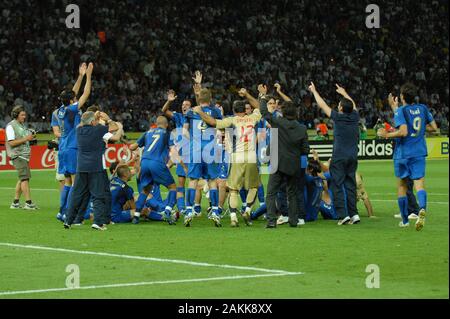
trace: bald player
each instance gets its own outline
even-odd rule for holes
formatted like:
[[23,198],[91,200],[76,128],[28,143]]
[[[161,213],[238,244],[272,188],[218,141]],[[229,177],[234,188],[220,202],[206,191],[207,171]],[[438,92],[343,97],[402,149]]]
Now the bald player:
[[130,145],[130,150],[133,151],[140,147],[144,147],[142,154],[140,173],[140,181],[142,190],[136,203],[136,209],[133,220],[134,225],[138,223],[141,211],[143,208],[153,185],[164,185],[168,190],[167,205],[165,209],[165,219],[170,225],[175,224],[172,215],[172,210],[176,202],[176,184],[166,164],[168,160],[170,148],[174,143],[170,138],[170,134],[167,130],[168,124],[167,118],[163,116],[158,116],[156,123],[157,127],[153,128],[146,132],[137,140],[135,144]]

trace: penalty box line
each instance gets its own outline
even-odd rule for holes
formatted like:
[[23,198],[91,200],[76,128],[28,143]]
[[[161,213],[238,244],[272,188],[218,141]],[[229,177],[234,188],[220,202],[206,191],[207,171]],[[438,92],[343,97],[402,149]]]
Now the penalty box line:
[[113,257],[117,258],[138,260],[147,261],[168,263],[179,264],[183,264],[192,266],[209,267],[231,269],[254,271],[275,274],[293,275],[304,274],[301,272],[289,272],[284,270],[260,268],[256,267],[240,266],[235,265],[219,264],[214,264],[202,262],[196,262],[185,260],[170,259],[150,257],[139,256],[118,254],[102,252],[85,251],[51,247],[31,245],[27,245],[10,243],[0,242],[0,246],[27,249],[51,251],[87,255],[91,255],[107,257]]
[[118,288],[129,287],[144,286],[161,284],[162,285],[166,284],[187,283],[205,282],[212,281],[217,281],[234,280],[255,278],[272,277],[276,277],[294,275],[300,275],[304,273],[273,273],[271,274],[245,275],[238,275],[217,277],[203,278],[184,279],[176,280],[158,281],[142,282],[128,283],[110,284],[101,285],[81,286],[77,288],[61,288],[39,289],[34,290],[12,291],[0,291],[0,296],[16,295],[41,293],[58,292],[81,290],[103,289],[108,288]]

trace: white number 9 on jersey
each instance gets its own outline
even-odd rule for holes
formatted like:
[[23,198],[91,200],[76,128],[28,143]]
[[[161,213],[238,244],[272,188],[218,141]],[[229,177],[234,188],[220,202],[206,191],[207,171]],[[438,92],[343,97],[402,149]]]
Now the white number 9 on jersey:
[[421,122],[421,118],[419,117],[415,117],[413,121],[413,128],[415,131],[415,133],[413,133],[412,132],[411,137],[417,137],[421,129],[422,124]]

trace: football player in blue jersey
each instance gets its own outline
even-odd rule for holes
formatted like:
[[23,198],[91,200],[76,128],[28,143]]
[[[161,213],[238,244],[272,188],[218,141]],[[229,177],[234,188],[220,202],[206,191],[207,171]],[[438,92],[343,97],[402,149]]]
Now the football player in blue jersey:
[[423,228],[425,221],[427,201],[427,195],[424,184],[427,149],[425,135],[425,131],[437,131],[437,126],[430,112],[426,106],[415,102],[416,97],[418,94],[417,89],[412,83],[405,83],[400,90],[400,100],[401,106],[399,106],[399,99],[390,94],[388,99],[390,105],[394,112],[394,125],[397,130],[393,132],[388,132],[384,129],[378,129],[378,135],[385,138],[396,138],[396,145],[394,149],[394,168],[395,174],[398,179],[398,203],[402,217],[399,227],[409,227],[408,213],[407,186],[406,178],[409,177],[414,181],[414,186],[416,190],[419,203],[419,217],[416,222],[415,227],[418,232]]
[[[81,114],[81,109],[84,105],[89,97],[91,90],[91,77],[94,65],[90,62],[88,67],[84,62],[79,69],[79,76],[72,90],[67,89],[61,92],[59,98],[61,105],[57,112],[58,123],[60,128],[61,134],[59,142],[58,163],[59,161],[58,173],[66,175],[65,184],[60,196],[60,207],[63,207],[63,211],[68,207],[75,176],[77,164],[77,150],[76,127],[80,124]],[[84,76],[86,76],[86,82],[82,96],[77,101],[77,96]]]
[[[56,174],[55,176],[60,185],[59,187],[60,193],[60,197],[61,197],[65,184],[65,178],[64,174],[58,174],[59,168],[58,154],[59,144],[59,140],[61,136],[61,122],[57,115],[58,110],[52,111],[51,124],[52,130],[55,137],[54,141],[56,145],[54,149],[55,166]],[[60,207],[57,216],[56,216],[58,220],[63,221],[63,211],[64,207],[61,206],[62,203],[66,202],[60,198]]]
[[[216,129],[209,126],[202,119],[200,115],[190,110],[186,115],[186,121],[184,125],[184,130],[189,131],[190,143],[190,159],[188,167],[189,186],[187,194],[187,199],[186,212],[184,218],[184,223],[186,227],[190,227],[194,215],[193,208],[198,180],[202,178],[208,181],[209,185],[212,208],[209,218],[213,221],[216,227],[221,227],[219,208],[219,196],[217,186],[217,179],[220,173],[219,166],[221,159],[221,153],[216,143]],[[204,88],[195,91],[198,104],[205,113],[216,119],[221,119],[222,117],[220,110],[211,104],[212,96],[210,90]],[[196,80],[196,86],[201,85],[200,81]]]
[[168,123],[167,117],[159,116],[156,121],[157,127],[151,129],[145,133],[133,144],[128,147],[133,151],[140,147],[144,147],[140,168],[140,181],[142,190],[136,203],[136,211],[132,222],[138,224],[141,211],[145,204],[148,196],[151,190],[152,186],[156,184],[165,186],[168,190],[167,205],[165,208],[165,218],[169,225],[176,224],[172,217],[172,210],[176,202],[176,184],[167,166],[169,155],[170,147],[174,145],[169,132],[167,131]]
[[[187,153],[189,145],[188,139],[184,136],[182,131],[185,121],[185,116],[190,109],[191,109],[192,103],[190,100],[183,100],[181,108],[181,113],[172,111],[169,109],[170,105],[178,98],[173,90],[169,90],[167,100],[162,109],[162,113],[168,118],[173,120],[175,124],[176,130],[175,132],[176,136],[175,140],[175,144],[180,150],[180,154],[183,158],[183,152]],[[176,175],[178,176],[177,195],[177,206],[180,213],[184,214],[185,208],[185,193],[186,173],[181,163],[178,163],[176,169]]]

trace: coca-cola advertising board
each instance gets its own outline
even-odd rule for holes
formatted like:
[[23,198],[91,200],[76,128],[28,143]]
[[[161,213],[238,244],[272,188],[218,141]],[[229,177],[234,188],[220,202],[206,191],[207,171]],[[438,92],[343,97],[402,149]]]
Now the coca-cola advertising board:
[[[31,146],[31,150],[30,169],[55,169],[55,151],[47,148],[47,146],[41,145],[36,146]],[[126,145],[121,144],[113,145],[109,145],[105,152],[105,156],[106,164],[109,167],[111,163],[124,159],[122,160],[128,161],[131,157],[131,152]],[[0,146],[0,170],[14,170],[11,159],[7,155],[6,149],[4,146]]]

